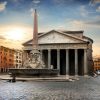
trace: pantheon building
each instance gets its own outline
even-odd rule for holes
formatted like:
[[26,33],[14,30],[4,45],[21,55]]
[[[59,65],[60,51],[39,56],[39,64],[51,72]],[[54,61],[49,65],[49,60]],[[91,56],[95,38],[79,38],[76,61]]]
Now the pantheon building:
[[[41,57],[47,67],[47,68],[51,68],[51,67],[55,69],[59,69],[60,72],[58,73],[61,75],[86,75],[91,73],[93,69],[92,51],[92,46],[93,40],[88,37],[84,36],[83,31],[68,31],[54,30],[50,30],[50,31],[43,33],[38,33],[38,40],[39,50],[41,54]],[[25,57],[24,58],[28,55],[33,48],[32,45],[32,39],[23,44],[24,48],[23,47]]]
[[46,68],[50,68],[57,69],[59,70],[59,74],[62,75],[86,75],[90,74],[93,70],[92,50],[92,48],[93,40],[88,37],[84,36],[84,32],[82,31],[75,31],[57,30],[51,30],[47,32],[38,33],[38,29],[37,16],[36,10],[35,9],[34,20],[34,26],[33,39],[29,40],[24,43],[23,42],[24,49],[23,47],[24,53],[24,61],[29,56],[30,52],[33,48],[33,46],[36,41],[32,41],[37,39],[38,47],[39,50],[41,54],[41,58],[43,61],[46,67]]

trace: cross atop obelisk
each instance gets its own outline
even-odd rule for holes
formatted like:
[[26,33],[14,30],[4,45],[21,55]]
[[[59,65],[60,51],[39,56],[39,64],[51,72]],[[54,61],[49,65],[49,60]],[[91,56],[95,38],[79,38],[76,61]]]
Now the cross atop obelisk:
[[34,23],[33,36],[33,49],[38,49],[38,25],[37,16],[37,12],[35,8],[34,17]]

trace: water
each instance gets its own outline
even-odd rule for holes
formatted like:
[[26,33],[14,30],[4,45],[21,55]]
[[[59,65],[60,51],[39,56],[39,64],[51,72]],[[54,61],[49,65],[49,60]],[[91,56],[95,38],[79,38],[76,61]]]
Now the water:
[[43,82],[28,81],[22,82],[23,81],[18,81],[14,83],[7,82],[6,80],[0,80],[0,100],[100,100],[100,77],[96,77],[98,78],[94,78],[86,79],[82,78],[78,81],[72,82],[45,82],[41,81]]

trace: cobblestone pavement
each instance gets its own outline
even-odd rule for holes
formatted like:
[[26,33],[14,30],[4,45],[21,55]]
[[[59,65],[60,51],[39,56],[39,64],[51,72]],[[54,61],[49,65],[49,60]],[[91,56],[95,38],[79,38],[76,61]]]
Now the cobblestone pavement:
[[0,80],[0,100],[100,100],[100,75],[99,77],[93,78],[92,77],[89,79],[81,77],[80,80],[72,82],[42,82],[26,81],[25,82],[17,81],[16,83],[12,83],[8,82],[5,80]]

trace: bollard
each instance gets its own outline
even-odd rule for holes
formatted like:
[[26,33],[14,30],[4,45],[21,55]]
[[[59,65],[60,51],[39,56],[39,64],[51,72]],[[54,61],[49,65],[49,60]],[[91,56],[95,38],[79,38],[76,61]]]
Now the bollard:
[[16,82],[16,75],[14,74],[12,74],[12,82]]

